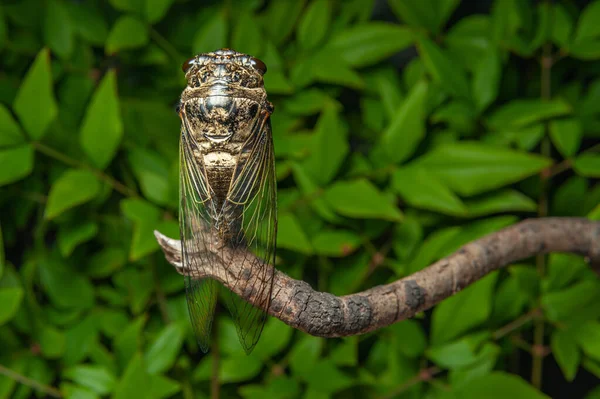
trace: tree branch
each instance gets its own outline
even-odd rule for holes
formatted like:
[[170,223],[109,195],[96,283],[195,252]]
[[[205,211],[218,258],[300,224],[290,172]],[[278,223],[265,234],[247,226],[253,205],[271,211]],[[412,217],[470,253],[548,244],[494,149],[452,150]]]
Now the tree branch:
[[[293,279],[278,270],[274,270],[273,293],[269,308],[264,310],[291,326],[315,336],[328,337],[350,336],[369,332],[411,317],[463,289],[492,271],[538,254],[553,252],[568,252],[583,255],[596,273],[600,276],[600,223],[581,218],[540,218],[526,220],[467,244],[456,252],[413,274],[386,285],[377,286],[359,293],[340,297],[324,292],[316,292],[306,282]],[[224,267],[204,268],[211,271],[211,275],[185,269],[181,263],[181,245],[179,240],[170,239],[155,230],[155,235],[165,254],[166,258],[180,274],[189,275],[194,278],[214,278],[252,304],[267,303],[259,296],[263,289],[243,290],[244,284],[236,284],[231,276],[243,276],[245,280],[255,278],[258,284],[262,283],[257,276],[247,276],[256,260],[252,255],[224,251],[221,261],[230,265],[226,272]]]

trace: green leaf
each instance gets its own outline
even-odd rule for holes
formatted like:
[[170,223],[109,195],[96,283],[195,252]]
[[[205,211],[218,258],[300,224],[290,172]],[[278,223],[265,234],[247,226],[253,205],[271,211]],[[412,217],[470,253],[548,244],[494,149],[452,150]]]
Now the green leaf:
[[98,337],[98,333],[97,322],[93,316],[89,316],[74,325],[65,332],[66,343],[64,355],[62,359],[63,363],[67,366],[77,364],[90,354],[94,345],[96,345]]
[[312,247],[302,228],[293,214],[289,213],[284,213],[278,216],[277,241],[278,247],[285,248],[307,254],[312,253]]
[[266,323],[264,328],[261,334],[261,338],[253,351],[253,355],[265,360],[269,359],[284,350],[292,337],[293,329],[276,318],[269,318]]
[[0,326],[9,321],[13,318],[19,309],[24,295],[24,291],[21,287],[15,286],[17,287],[0,287],[0,302],[2,305],[0,308]]
[[570,41],[573,30],[573,26],[574,22],[572,16],[567,12],[562,4],[554,4],[552,13],[553,17],[553,22],[551,25],[551,38],[559,47],[563,48],[567,47]]
[[125,367],[128,363],[131,364],[141,363],[141,354],[137,352],[140,350],[142,345],[141,340],[141,336],[146,320],[146,316],[142,315],[130,322],[114,340],[114,351],[120,366]]
[[569,286],[580,276],[590,269],[584,258],[578,255],[565,253],[553,253],[549,255],[547,266],[547,275],[542,282],[542,287],[545,292],[552,292],[561,290]]
[[61,393],[63,393],[65,398],[74,399],[99,399],[98,395],[90,390],[67,382],[62,382],[60,386]]
[[60,225],[57,239],[60,252],[63,257],[68,257],[78,245],[91,239],[98,233],[98,225],[92,221],[86,221],[72,225]]
[[398,208],[390,202],[390,200],[373,185],[368,180],[361,179],[350,181],[341,181],[337,182],[325,191],[324,198],[335,211],[344,216],[354,218],[381,219],[398,222],[402,220],[402,214]]
[[404,97],[400,76],[392,68],[385,68],[369,74],[370,81],[370,85],[372,85],[380,98],[388,119],[393,119]]
[[308,385],[309,390],[312,390],[329,395],[347,388],[354,385],[355,381],[339,370],[331,360],[323,360],[318,362],[306,372],[303,376]]
[[43,325],[39,331],[39,342],[41,353],[46,357],[52,359],[60,358],[63,355],[65,347],[65,336],[63,332],[50,325]]
[[576,154],[581,142],[582,136],[582,129],[579,120],[574,118],[567,119],[562,119],[552,120],[549,126],[550,132],[550,136],[554,145],[563,156],[563,157],[568,158]]
[[70,19],[73,24],[73,28],[76,33],[87,42],[100,46],[103,46],[108,36],[108,26],[102,14],[95,9],[87,6],[90,3],[80,4],[75,4],[67,3]]
[[490,47],[486,49],[481,58],[477,63],[474,70],[472,88],[474,103],[479,111],[485,110],[488,106],[494,102],[497,97],[500,85],[500,81],[502,76],[502,67],[499,55],[495,48]]
[[128,364],[121,379],[118,382],[114,391],[113,399],[127,399],[135,397],[140,397],[149,398],[153,397],[151,389],[153,377],[150,377],[146,372],[143,365],[142,356],[140,353],[136,353],[131,359]]
[[113,280],[116,286],[123,289],[121,291],[127,293],[127,302],[133,314],[139,314],[145,309],[153,291],[153,278],[152,273],[148,270],[144,271],[140,271],[130,268],[126,268],[114,276]]
[[293,114],[308,115],[316,114],[327,107],[330,104],[336,104],[336,101],[324,91],[316,88],[311,88],[299,92],[288,98],[284,104],[286,111]]
[[541,3],[536,6],[537,16],[537,26],[535,30],[535,34],[527,46],[527,53],[531,54],[538,49],[552,37],[552,25],[557,22],[555,21],[552,7],[550,3]]
[[412,32],[408,29],[399,25],[381,22],[368,22],[370,23],[354,26],[342,31],[337,34],[328,42],[327,46],[335,49],[350,66],[357,67],[362,67],[375,64],[392,55],[406,48],[411,45],[414,39]]
[[427,237],[418,249],[418,252],[413,257],[407,267],[407,274],[413,273],[426,267],[435,260],[439,259],[442,255],[440,255],[441,249],[459,235],[460,231],[460,227],[451,227],[449,228],[444,228],[436,231]]
[[464,70],[457,64],[452,62],[442,49],[428,39],[422,38],[418,40],[418,50],[424,64],[433,79],[455,96],[469,101],[471,96],[469,84]]
[[600,202],[599,204],[595,206],[595,208],[590,211],[587,216],[590,220],[600,220]]
[[[419,323],[413,320],[406,320],[399,323],[396,323],[388,328],[393,332],[395,338],[400,342],[399,349],[402,354],[408,357],[416,358],[423,354],[427,346],[427,339],[423,330],[423,329]],[[406,345],[407,342],[410,342],[410,345]]]
[[45,41],[53,52],[64,58],[69,57],[72,52],[74,47],[73,32],[73,25],[68,12],[62,0],[51,0],[46,3],[46,10],[44,16],[44,31]]
[[381,144],[389,159],[395,163],[401,162],[412,155],[425,135],[425,125],[426,119],[425,102],[428,91],[428,83],[421,81],[414,85],[406,98],[401,104],[388,126],[382,134]]
[[445,300],[434,308],[432,316],[432,321],[431,340],[434,345],[439,345],[448,342],[463,333],[481,324],[487,320],[491,313],[494,288],[498,273],[494,272],[466,288],[461,292]]
[[46,205],[45,214],[45,219],[52,219],[69,209],[87,202],[93,199],[100,192],[100,183],[94,174],[88,170],[78,169],[71,169],[64,172],[54,183],[51,188]]
[[151,397],[156,399],[169,398],[171,397],[181,390],[180,383],[161,375],[156,375],[151,377],[151,382],[149,391],[152,393]]
[[14,120],[9,110],[2,104],[0,104],[0,147],[17,145],[25,143],[25,138],[18,123]]
[[[4,46],[6,41],[7,33],[7,26],[6,21],[5,14],[2,8],[0,8],[0,48],[1,50]],[[2,393],[0,389],[0,394]]]
[[329,0],[315,0],[311,2],[301,18],[297,27],[296,34],[299,46],[304,49],[313,49],[323,41],[328,31],[331,17],[331,5]]
[[439,1],[433,4],[431,1],[411,0],[389,0],[388,2],[392,10],[398,17],[402,21],[415,28],[421,28],[435,32],[437,31],[438,24],[436,12],[441,2],[445,5],[450,2],[446,1]]
[[62,264],[48,260],[40,269],[40,279],[42,284],[52,303],[59,307],[73,309],[88,308],[92,306],[94,302],[94,288],[90,281],[78,273]]
[[489,332],[482,332],[468,336],[456,341],[449,343],[435,346],[431,348],[427,349],[427,356],[438,365],[445,368],[454,369],[463,369],[471,365],[477,361],[477,350],[485,340],[489,338]]
[[105,44],[105,50],[107,54],[112,54],[124,50],[132,49],[144,46],[149,40],[147,28],[145,24],[136,17],[129,15],[123,15],[115,22],[109,34]]
[[147,202],[142,199],[134,198],[129,198],[121,201],[121,210],[128,218],[137,223],[143,223],[146,221],[150,221],[155,222],[160,216],[160,209]]
[[263,15],[264,20],[263,26],[270,39],[274,44],[278,45],[284,42],[293,31],[300,16],[304,8],[306,0],[300,0],[298,1],[289,2],[285,1],[273,2],[268,3],[267,9]]
[[170,232],[178,231],[178,224],[174,221],[167,221],[157,224],[156,220],[150,219],[149,220],[134,224],[134,230],[129,255],[129,261],[135,261],[144,257],[159,249],[159,246],[154,236],[154,230],[157,229],[164,232],[168,228]]
[[596,38],[600,35],[600,27],[598,24],[598,20],[600,20],[600,2],[596,1],[592,1],[583,11],[580,15],[576,30],[574,42],[577,43]]
[[225,47],[227,43],[228,23],[224,11],[219,11],[208,19],[204,25],[200,26],[193,39],[193,49],[194,53],[202,53]]
[[573,162],[573,167],[578,174],[582,176],[589,177],[600,177],[600,154],[596,153],[585,153],[577,157]]
[[357,366],[358,362],[358,337],[347,337],[338,345],[331,351],[329,357],[334,364],[338,366]]
[[330,222],[334,222],[340,219],[330,208],[320,194],[320,189],[302,166],[296,163],[292,163],[292,170],[294,174],[294,178],[302,193],[305,197],[310,198],[310,205],[321,218]]
[[494,296],[494,307],[492,317],[495,323],[505,323],[516,318],[521,314],[529,299],[528,294],[522,288],[517,277],[511,275],[500,283],[498,288]]
[[145,13],[146,19],[149,23],[153,24],[162,20],[165,15],[166,15],[174,0],[145,0]]
[[144,4],[144,0],[109,0],[110,3],[115,9],[128,12],[139,13],[143,11]]
[[162,329],[148,349],[145,355],[144,360],[147,372],[152,375],[164,372],[170,369],[175,362],[180,352],[184,337],[185,330],[180,324],[172,323]]
[[354,89],[363,89],[364,83],[360,75],[353,70],[343,59],[337,52],[327,48],[325,48],[306,59],[296,64],[291,72],[291,78],[293,83],[299,87],[303,87],[314,81],[330,84],[344,86]]
[[422,242],[423,238],[423,228],[417,218],[413,216],[407,215],[402,224],[398,225],[394,233],[393,248],[399,260],[403,261],[409,258]]
[[500,191],[495,192],[471,199],[465,201],[469,216],[474,217],[482,216],[502,212],[536,212],[538,204],[535,201],[523,194],[515,190],[509,189],[505,189]]
[[314,365],[317,361],[323,347],[323,339],[321,338],[308,335],[303,335],[290,351],[290,370],[294,376],[301,376],[306,374]]
[[570,46],[569,51],[571,56],[578,59],[583,60],[597,60],[600,56],[600,40],[596,39],[597,40],[588,40],[580,42],[576,42]]
[[[584,399],[600,399],[600,386],[596,386],[598,387],[594,388],[590,391],[588,391],[588,392]],[[600,372],[599,372],[595,374],[597,375],[600,374]]]
[[102,251],[91,256],[85,270],[88,275],[92,277],[99,278],[107,277],[126,263],[127,256],[126,252],[120,248],[104,248]]
[[312,150],[310,156],[305,159],[304,166],[317,184],[324,185],[328,183],[334,178],[345,159],[349,151],[346,128],[342,124],[339,114],[336,108],[329,106],[324,109],[316,124],[314,133]]
[[551,165],[551,160],[537,155],[524,153],[497,147],[488,146],[473,142],[460,142],[437,147],[413,163],[425,169],[435,175],[451,189],[461,195],[467,196],[485,192],[523,179],[536,173]]
[[451,215],[466,215],[467,209],[461,200],[445,185],[432,174],[423,169],[414,167],[398,168],[394,173],[392,179],[392,187],[409,205],[419,208],[431,210]]
[[599,288],[598,282],[594,281],[584,281],[560,291],[547,293],[542,296],[541,303],[549,320],[554,321],[564,321],[577,314],[578,310],[587,304],[592,302],[598,298]]
[[312,241],[312,245],[316,254],[321,255],[335,257],[342,257],[347,256],[356,250],[360,245],[361,241],[359,236],[352,232],[347,230],[326,230],[320,232],[315,235]]
[[545,101],[538,99],[518,99],[512,101],[496,110],[488,119],[488,123],[492,128],[502,130],[523,127],[545,119],[570,114],[572,110],[571,106],[563,100],[559,99]]
[[463,368],[451,370],[449,374],[452,385],[456,387],[466,384],[471,380],[475,378],[489,374],[495,367],[500,353],[501,351],[499,346],[493,343],[485,342],[481,347],[476,354],[474,362]]
[[263,40],[259,25],[250,12],[239,12],[234,27],[232,37],[232,47],[236,49],[236,51],[242,52],[248,54],[257,55],[261,54]]
[[23,127],[32,139],[39,140],[47,130],[51,122],[53,122],[58,113],[58,108],[54,96],[49,50],[43,49],[38,54],[33,64],[27,73],[21,84],[14,100],[13,107],[16,114],[19,118]]
[[11,167],[0,168],[0,186],[1,186],[15,182],[29,175],[33,171],[34,155],[33,148],[29,145],[0,149],[0,165],[10,165]]
[[105,368],[100,366],[84,365],[79,365],[65,370],[63,374],[64,376],[80,385],[90,389],[99,395],[106,395],[112,392],[115,386],[116,382],[115,378],[110,371]]
[[550,398],[528,384],[520,377],[502,372],[496,371],[469,381],[469,383],[460,385],[458,389],[454,389],[453,391],[457,398],[466,399],[479,399],[483,398],[490,399],[504,399],[508,398],[515,399],[548,399]]
[[576,338],[579,345],[584,353],[588,356],[597,361],[600,361],[600,321],[588,321],[577,330],[576,334]]
[[[237,383],[250,380],[258,376],[263,366],[263,364],[260,358],[254,356],[236,355],[238,356],[229,357],[221,362],[219,372],[219,380],[225,383]],[[240,367],[240,363],[244,365],[244,367]]]
[[576,343],[575,338],[568,330],[555,330],[552,335],[551,343],[551,347],[554,357],[561,369],[566,380],[571,382],[574,379],[580,364],[581,358],[581,353]]
[[115,70],[110,70],[102,80],[92,98],[85,115],[80,132],[80,143],[85,153],[97,167],[103,169],[109,164],[118,149],[123,132],[123,127],[121,119],[116,83]]
[[154,202],[161,205],[165,205],[172,201],[176,201],[177,194],[175,189],[171,187],[171,183],[169,166],[164,158],[157,153],[141,148],[134,148],[129,154],[128,158],[134,174],[139,181],[142,191],[145,197]]

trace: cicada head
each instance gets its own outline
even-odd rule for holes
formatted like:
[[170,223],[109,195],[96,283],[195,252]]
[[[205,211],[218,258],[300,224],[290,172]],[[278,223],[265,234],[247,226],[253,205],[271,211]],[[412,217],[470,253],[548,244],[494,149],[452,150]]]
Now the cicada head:
[[265,63],[254,57],[228,49],[221,49],[213,52],[201,54],[187,60],[182,66],[188,82],[188,87],[198,88],[199,87],[217,85],[228,85],[235,87],[254,89],[263,87],[263,77],[267,69]]

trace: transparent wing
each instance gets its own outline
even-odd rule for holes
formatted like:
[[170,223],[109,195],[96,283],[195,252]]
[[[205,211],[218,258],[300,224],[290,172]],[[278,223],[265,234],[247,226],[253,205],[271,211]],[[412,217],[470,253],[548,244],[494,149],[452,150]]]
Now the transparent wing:
[[[239,256],[238,260],[242,266],[236,268],[238,275],[234,276],[234,272],[225,273],[230,283],[247,298],[252,297],[261,308],[267,309],[270,304],[272,292],[276,242],[276,184],[271,126],[268,113],[264,113],[262,118],[258,120],[249,139],[240,151],[238,163],[231,179],[231,183],[223,213],[238,219],[232,223],[241,227],[231,244]],[[247,353],[253,349],[261,334],[267,315],[263,310],[251,305],[245,300],[230,292],[226,297],[226,304],[234,319],[240,340]],[[243,206],[243,212],[238,211]]]
[[[182,247],[182,256],[183,266],[194,274],[211,271],[216,266],[209,251],[210,239],[214,229],[207,208],[211,203],[211,189],[206,178],[203,167],[194,155],[196,145],[194,141],[183,124],[180,145],[180,214],[179,219]],[[218,282],[211,279],[195,279],[186,275],[185,279],[186,295],[191,324],[203,353],[208,351],[210,345],[211,331],[218,293]]]

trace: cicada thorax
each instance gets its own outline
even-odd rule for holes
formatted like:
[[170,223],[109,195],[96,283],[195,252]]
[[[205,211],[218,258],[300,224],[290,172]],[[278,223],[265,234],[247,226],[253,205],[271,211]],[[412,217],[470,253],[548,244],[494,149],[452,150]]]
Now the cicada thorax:
[[[212,219],[212,225],[221,243],[234,248],[244,245],[245,236],[242,229],[245,206],[232,192],[233,182],[247,164],[252,147],[252,136],[256,129],[256,124],[260,123],[259,104],[251,99],[219,95],[212,95],[205,97],[200,97],[188,100],[184,105],[188,125],[199,149],[195,155],[199,164],[203,164],[207,181],[212,194],[205,205],[209,215]],[[247,187],[254,192],[257,188]]]

